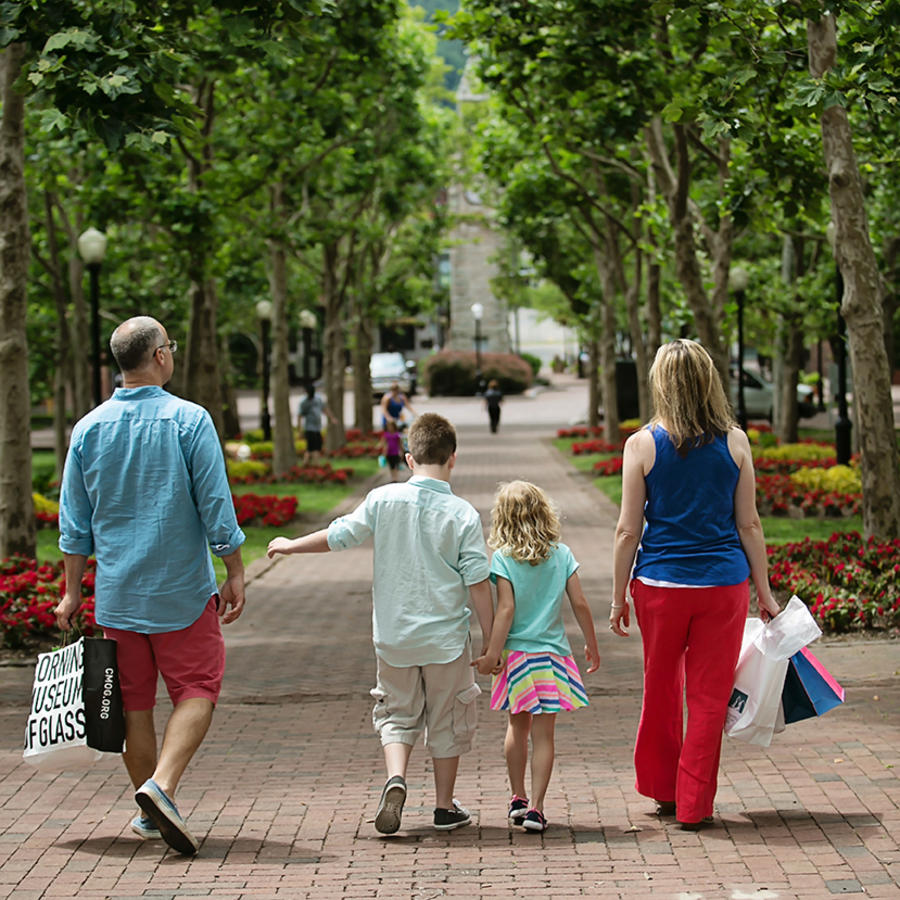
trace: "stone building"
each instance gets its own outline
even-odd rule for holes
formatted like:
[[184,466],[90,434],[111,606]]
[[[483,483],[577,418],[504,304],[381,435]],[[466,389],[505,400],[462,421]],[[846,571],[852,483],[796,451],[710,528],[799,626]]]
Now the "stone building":
[[[499,272],[495,259],[504,247],[503,236],[495,226],[494,212],[476,190],[455,183],[448,191],[447,199],[449,211],[458,220],[450,235],[449,263],[450,273],[450,313],[445,345],[448,349],[475,350],[476,324],[472,309],[473,304],[481,304],[483,312],[480,328],[482,352],[511,352],[507,305],[491,291],[491,281]],[[468,64],[461,78],[456,96],[458,112],[464,117],[466,104],[482,102],[485,96],[472,92]]]

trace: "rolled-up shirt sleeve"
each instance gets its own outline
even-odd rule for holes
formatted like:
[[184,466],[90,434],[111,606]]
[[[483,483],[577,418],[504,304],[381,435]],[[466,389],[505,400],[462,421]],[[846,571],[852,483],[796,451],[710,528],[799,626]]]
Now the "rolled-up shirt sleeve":
[[367,499],[356,508],[353,512],[335,519],[329,526],[327,532],[328,547],[333,551],[338,551],[361,545],[374,533],[374,516]]
[[489,578],[490,568],[481,521],[477,514],[473,514],[462,528],[459,561],[459,567],[465,586],[471,586]]
[[59,548],[64,554],[91,556],[94,551],[93,533],[91,525],[93,509],[83,478],[80,452],[80,447],[73,436],[65,464],[60,493],[60,504],[59,521],[60,535],[58,543]]
[[239,526],[232,498],[222,451],[215,428],[207,411],[201,409],[199,420],[191,431],[188,459],[196,505],[204,527],[211,551],[217,557],[227,556],[237,550],[247,539]]

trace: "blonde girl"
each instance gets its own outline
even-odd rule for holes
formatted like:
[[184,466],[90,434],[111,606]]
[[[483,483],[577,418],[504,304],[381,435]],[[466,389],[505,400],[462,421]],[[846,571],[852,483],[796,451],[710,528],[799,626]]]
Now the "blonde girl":
[[[578,565],[569,548],[560,541],[560,519],[542,488],[521,480],[499,485],[492,511],[489,545],[494,551],[490,576],[497,586],[498,607],[486,652],[473,663],[481,674],[493,673],[490,709],[508,711],[508,724],[504,747],[512,795],[508,812],[509,822],[540,833],[548,827],[543,803],[553,768],[555,715],[562,710],[573,710],[588,704],[587,695],[564,630],[562,600],[566,594],[584,637],[589,674],[599,667],[599,651],[592,616],[577,575]],[[525,786],[529,734],[532,742],[531,775],[532,797],[528,801]]]

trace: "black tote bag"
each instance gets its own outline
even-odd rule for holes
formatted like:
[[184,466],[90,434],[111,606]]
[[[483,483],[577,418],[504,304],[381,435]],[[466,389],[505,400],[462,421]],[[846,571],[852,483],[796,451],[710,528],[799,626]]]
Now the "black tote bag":
[[105,752],[122,753],[124,744],[125,732],[124,710],[118,673],[116,641],[108,638],[86,638],[84,642],[83,698],[85,714],[85,725],[87,746]]

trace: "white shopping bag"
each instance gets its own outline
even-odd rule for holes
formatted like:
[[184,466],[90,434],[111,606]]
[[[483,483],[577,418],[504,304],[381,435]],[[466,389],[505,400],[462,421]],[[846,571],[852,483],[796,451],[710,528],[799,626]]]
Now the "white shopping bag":
[[766,624],[759,619],[747,619],[740,656],[735,674],[735,684],[729,703],[724,731],[728,735],[758,746],[768,746],[774,733],[784,729],[781,699],[789,658],[820,636],[821,631],[803,601],[795,595],[778,615]]
[[82,684],[84,660],[84,638],[59,649],[39,654],[35,673],[31,707],[25,731],[24,761],[46,771],[58,771],[89,766],[103,756],[101,752],[87,746]]

